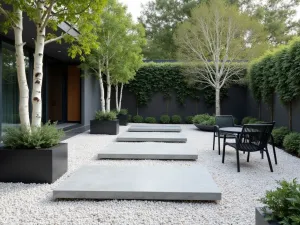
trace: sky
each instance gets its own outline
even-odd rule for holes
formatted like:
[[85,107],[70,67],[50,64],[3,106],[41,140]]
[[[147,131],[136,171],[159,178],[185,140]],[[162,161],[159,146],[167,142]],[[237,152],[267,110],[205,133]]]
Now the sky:
[[[127,5],[128,9],[129,12],[131,13],[134,20],[137,21],[138,16],[139,17],[142,7],[141,9],[141,4],[144,4],[150,1],[151,0],[120,0],[118,1],[126,5]],[[297,19],[299,19],[300,17],[300,7],[299,5],[297,12]]]

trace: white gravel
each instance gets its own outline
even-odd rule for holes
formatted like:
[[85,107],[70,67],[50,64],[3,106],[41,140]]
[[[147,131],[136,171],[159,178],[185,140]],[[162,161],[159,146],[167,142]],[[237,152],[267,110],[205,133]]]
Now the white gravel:
[[[215,224],[250,225],[254,224],[255,207],[261,205],[257,200],[263,196],[266,190],[276,187],[276,180],[300,178],[299,168],[300,164],[300,159],[292,156],[277,148],[278,165],[274,167],[274,173],[271,173],[266,159],[260,160],[260,153],[253,153],[248,164],[246,160],[246,155],[241,154],[241,173],[236,173],[236,159],[234,150],[228,149],[225,160],[225,164],[221,164],[221,159],[216,150],[212,152],[212,133],[203,132],[196,130],[193,125],[182,125],[182,131],[188,138],[187,145],[197,146],[199,153],[199,159],[195,162],[151,161],[145,160],[139,161],[121,160],[96,160],[97,153],[116,138],[116,136],[102,135],[92,135],[87,132],[66,140],[69,144],[69,172],[52,185],[44,184],[0,183],[0,224],[18,225],[27,224],[55,224],[59,225],[72,224],[82,224],[86,225],[101,224],[132,225],[153,224],[188,225]],[[145,201],[52,201],[52,190],[75,170],[85,164],[99,164],[106,165],[111,164],[119,166],[133,164],[145,165],[150,164],[172,164],[174,163],[191,165],[195,163],[205,165],[222,191],[222,200],[218,202],[177,202]],[[127,127],[120,127],[120,133],[125,131]],[[274,163],[272,152],[271,157]]]

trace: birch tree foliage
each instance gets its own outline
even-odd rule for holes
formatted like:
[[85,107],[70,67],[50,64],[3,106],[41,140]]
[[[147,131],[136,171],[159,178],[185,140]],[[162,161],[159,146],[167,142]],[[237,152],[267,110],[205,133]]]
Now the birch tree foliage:
[[[140,25],[136,25],[132,20],[131,15],[126,12],[126,7],[114,0],[109,0],[101,16],[101,26],[97,28],[96,32],[98,37],[99,47],[91,52],[93,53],[88,56],[86,60],[82,65],[82,67],[88,69],[98,76],[99,81],[101,98],[101,110],[109,112],[110,110],[111,89],[112,85],[128,82],[134,76],[134,72],[142,60],[142,56],[140,55],[141,49],[141,45],[144,41],[144,30]],[[106,94],[104,91],[106,88]]]
[[204,88],[211,85],[215,90],[215,99],[216,115],[221,114],[220,103],[220,89],[240,79],[239,75],[242,68],[236,62],[239,60],[248,59],[261,54],[265,50],[266,42],[265,44],[266,37],[263,31],[263,27],[258,22],[251,20],[249,16],[240,12],[236,6],[226,4],[224,1],[212,0],[207,4],[201,4],[192,11],[190,19],[179,25],[174,38],[178,48],[178,59],[190,62],[200,62],[204,64],[204,67],[190,67],[186,72],[188,80],[193,83],[199,83],[199,86]]
[[[77,54],[83,59],[83,54],[89,54],[92,48],[97,46],[96,41],[97,38],[92,31],[94,27],[91,21],[95,21],[105,4],[106,0],[21,0],[17,1],[13,0],[3,0],[4,3],[13,7],[4,7],[0,3],[0,12],[6,19],[3,24],[5,32],[14,28],[15,38],[16,56],[19,88],[20,92],[20,103],[19,107],[21,124],[29,128],[30,126],[28,100],[29,99],[28,88],[25,72],[23,47],[25,44],[22,39],[23,25],[23,14],[26,14],[29,18],[36,26],[35,44],[32,95],[31,104],[32,102],[32,120],[31,125],[38,128],[41,124],[42,112],[42,102],[41,95],[43,75],[43,59],[45,46],[53,42],[60,42],[63,40],[71,44],[69,51],[69,55],[74,58]],[[68,22],[70,28],[61,32],[58,36],[56,31],[59,31],[59,25],[63,22]],[[80,34],[76,37],[70,35],[73,29],[80,30]],[[26,32],[26,27],[23,31]]]

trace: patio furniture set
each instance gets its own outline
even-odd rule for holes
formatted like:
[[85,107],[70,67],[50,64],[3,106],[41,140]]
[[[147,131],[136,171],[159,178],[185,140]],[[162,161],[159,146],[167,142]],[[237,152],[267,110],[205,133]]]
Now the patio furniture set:
[[[250,157],[250,153],[255,152],[260,152],[263,160],[264,156],[264,152],[266,152],[267,157],[269,165],[271,172],[273,172],[273,169],[268,148],[269,140],[273,148],[273,152],[274,156],[275,164],[277,164],[277,160],[276,151],[274,145],[274,139],[272,135],[272,131],[276,122],[265,122],[257,124],[246,124],[242,126],[237,126],[234,124],[234,120],[233,116],[229,115],[222,115],[220,116],[216,116],[216,124],[214,129],[213,140],[213,150],[215,150],[215,139],[218,138],[218,150],[219,156],[221,153],[221,148],[220,139],[223,139],[222,162],[223,164],[225,160],[225,147],[228,145],[236,150],[237,164],[237,171],[240,172],[240,167],[239,152],[241,151],[245,154],[247,151],[247,162],[249,162]],[[236,142],[228,142],[228,139],[234,139]]]

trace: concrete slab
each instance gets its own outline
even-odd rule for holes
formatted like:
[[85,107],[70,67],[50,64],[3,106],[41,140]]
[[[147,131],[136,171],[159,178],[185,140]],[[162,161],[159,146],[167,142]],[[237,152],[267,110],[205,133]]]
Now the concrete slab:
[[187,139],[183,134],[179,133],[171,133],[153,132],[126,132],[119,135],[116,140],[118,142],[168,142],[179,143],[183,143],[187,142]]
[[196,148],[187,147],[185,144],[165,143],[135,143],[117,142],[109,145],[98,154],[98,159],[143,159],[166,160],[194,160],[198,159],[198,154]]
[[128,132],[181,132],[181,127],[178,125],[169,125],[155,124],[153,125],[132,125],[132,126],[128,128]]
[[221,199],[221,192],[207,170],[202,165],[195,165],[187,166],[174,164],[172,165],[147,165],[143,166],[139,165],[117,166],[94,165],[84,166],[73,173],[73,174],[54,189],[53,194],[53,199],[129,199],[152,200],[209,200],[213,201]]

